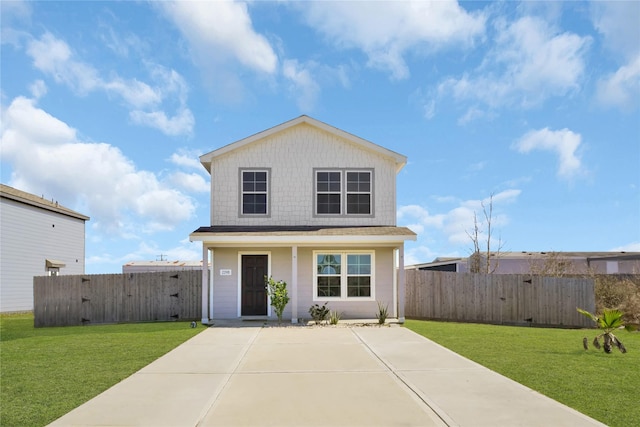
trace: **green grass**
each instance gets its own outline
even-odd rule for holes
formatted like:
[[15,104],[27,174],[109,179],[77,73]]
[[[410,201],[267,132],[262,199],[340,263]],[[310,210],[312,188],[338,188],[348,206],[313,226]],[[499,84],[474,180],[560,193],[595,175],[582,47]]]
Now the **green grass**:
[[42,426],[51,422],[135,372],[203,330],[202,328],[190,328],[187,322],[173,322],[46,328],[34,328],[32,314],[0,315],[0,426]]
[[623,355],[616,349],[610,354],[591,348],[585,352],[582,343],[583,336],[589,337],[590,344],[597,330],[573,330],[452,323],[427,321],[407,320],[406,327],[472,360],[604,423],[615,427],[640,426],[640,406],[637,401],[640,394],[640,334],[621,331],[617,334],[629,352]]

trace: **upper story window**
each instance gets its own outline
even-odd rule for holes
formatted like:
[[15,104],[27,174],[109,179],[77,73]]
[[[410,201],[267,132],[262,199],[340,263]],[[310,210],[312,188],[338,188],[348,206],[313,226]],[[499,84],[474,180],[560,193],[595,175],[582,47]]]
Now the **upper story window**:
[[269,187],[269,170],[241,170],[241,215],[268,215]]
[[372,215],[373,211],[373,170],[315,170],[315,215]]
[[342,173],[339,171],[318,171],[316,174],[316,208],[318,214],[342,214]]
[[348,172],[346,173],[347,177],[347,188],[346,192],[347,202],[347,214],[371,214],[371,171],[357,172]]

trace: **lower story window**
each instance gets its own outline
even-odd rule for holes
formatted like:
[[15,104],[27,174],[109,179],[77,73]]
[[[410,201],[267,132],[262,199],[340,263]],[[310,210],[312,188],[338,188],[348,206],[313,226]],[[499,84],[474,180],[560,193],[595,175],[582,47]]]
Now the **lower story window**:
[[371,299],[374,295],[373,275],[374,267],[374,252],[324,252],[316,251],[314,255],[314,299],[318,300],[329,299],[343,299],[356,298]]

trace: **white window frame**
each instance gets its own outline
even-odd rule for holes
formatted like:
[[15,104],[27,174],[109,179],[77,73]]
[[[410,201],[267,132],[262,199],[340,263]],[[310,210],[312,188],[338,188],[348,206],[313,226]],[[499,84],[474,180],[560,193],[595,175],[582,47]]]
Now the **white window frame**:
[[[240,182],[239,185],[240,189],[239,204],[239,210],[240,216],[253,217],[259,216],[262,217],[270,217],[270,168],[241,168],[239,172],[239,178]],[[254,172],[252,173],[260,172],[266,174],[266,191],[249,191],[245,192],[244,187],[244,172]],[[244,213],[244,194],[265,194],[265,213]]]
[[[325,250],[317,250],[313,251],[313,302],[334,301],[375,301],[375,272],[376,268],[375,261],[375,251],[367,250],[334,250],[329,249]],[[318,269],[317,259],[319,254],[332,254],[341,256],[341,297],[318,297],[318,278],[317,267]],[[370,293],[370,297],[349,297],[347,284],[349,276],[354,276],[348,274],[348,255],[364,255],[362,254],[371,256]]]

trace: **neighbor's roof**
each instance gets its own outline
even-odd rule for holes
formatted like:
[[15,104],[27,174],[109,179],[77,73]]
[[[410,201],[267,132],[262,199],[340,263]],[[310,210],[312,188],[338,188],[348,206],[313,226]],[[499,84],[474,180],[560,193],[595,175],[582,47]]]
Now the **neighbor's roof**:
[[345,139],[350,142],[377,153],[391,158],[396,162],[396,173],[406,164],[407,160],[405,156],[337,128],[334,127],[306,115],[302,115],[294,119],[235,142],[200,156],[200,162],[209,172],[212,159],[255,142],[262,139],[298,125],[304,123]]
[[209,227],[201,227],[190,234],[190,241],[201,241],[223,245],[246,244],[281,245],[298,244],[321,244],[325,245],[336,244],[395,244],[408,240],[416,240],[416,233],[405,227],[383,226],[366,226],[362,227],[340,226],[211,226]]
[[124,264],[124,266],[131,267],[137,266],[138,267],[161,267],[165,268],[174,267],[198,267],[202,266],[202,260],[196,261],[179,261],[181,260],[171,261],[163,260],[161,261],[157,260],[155,261],[131,261]]
[[67,208],[61,205],[56,202],[47,200],[42,197],[31,194],[0,183],[0,197],[12,200],[29,205],[79,219],[86,221],[90,219],[89,217]]
[[[552,251],[544,252],[539,252],[524,251],[520,252],[500,252],[497,256],[503,260],[510,259],[514,260],[527,259],[543,259],[556,256],[561,258],[574,259],[588,259],[589,261],[606,260],[614,261],[633,260],[640,260],[640,252],[613,251],[605,252],[556,252]],[[467,258],[439,257],[430,262],[415,264],[414,267],[434,266],[458,263],[459,262],[466,262]],[[494,252],[492,256],[496,255]]]

